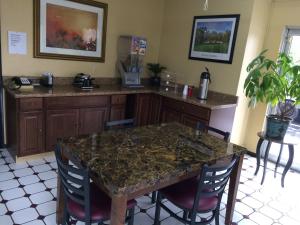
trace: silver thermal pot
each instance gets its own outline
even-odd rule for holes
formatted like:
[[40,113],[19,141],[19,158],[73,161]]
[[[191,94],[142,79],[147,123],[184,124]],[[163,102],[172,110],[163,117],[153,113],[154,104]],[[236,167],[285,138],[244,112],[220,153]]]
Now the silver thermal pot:
[[198,95],[198,99],[203,100],[207,100],[208,88],[210,81],[211,83],[211,78],[210,78],[211,76],[209,71],[207,67],[205,67],[206,71],[207,72],[203,72],[200,77],[199,91]]

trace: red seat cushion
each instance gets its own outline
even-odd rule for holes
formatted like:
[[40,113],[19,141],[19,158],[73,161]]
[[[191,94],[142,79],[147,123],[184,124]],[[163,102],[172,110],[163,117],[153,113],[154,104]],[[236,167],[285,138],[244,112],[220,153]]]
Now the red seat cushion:
[[[182,208],[191,209],[193,208],[193,206],[197,190],[198,181],[197,178],[193,178],[170,186],[160,190],[160,191],[165,197],[176,205]],[[198,211],[214,210],[216,207],[218,203],[218,196],[215,196],[211,197],[201,198],[198,205]]]
[[[102,191],[94,185],[92,183],[91,188],[91,193],[90,197],[91,201],[91,217],[92,221],[106,220],[110,219],[111,203],[111,198],[108,196]],[[85,218],[85,214],[84,207],[80,204],[68,198],[67,203],[68,210],[69,210],[71,214],[72,214],[78,218],[83,220]],[[136,204],[136,200],[131,200],[127,202],[127,208],[129,209],[133,208]]]

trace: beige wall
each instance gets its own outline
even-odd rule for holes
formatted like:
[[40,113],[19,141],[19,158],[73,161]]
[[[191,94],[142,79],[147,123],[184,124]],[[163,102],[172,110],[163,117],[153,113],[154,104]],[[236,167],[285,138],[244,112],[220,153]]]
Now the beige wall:
[[253,129],[253,126],[261,126],[262,122],[260,117],[256,118],[256,112],[248,108],[248,100],[245,96],[243,88],[244,86],[244,81],[248,75],[246,71],[247,65],[262,51],[269,23],[270,8],[271,4],[271,0],[255,0],[252,13],[251,22],[246,44],[245,53],[242,64],[241,68],[237,93],[239,97],[239,103],[236,111],[234,123],[232,133],[232,137],[231,141],[238,144],[242,145],[246,147],[250,150],[253,150],[253,146],[256,145],[257,140],[256,135],[257,131],[261,129],[261,127],[257,130]]
[[[210,86],[211,90],[232,94],[236,94],[242,65],[252,12],[253,0],[209,0],[209,11],[203,11],[202,7],[203,1],[197,0],[190,0],[186,1],[178,0],[165,0],[165,5],[163,31],[161,41],[161,45],[159,57],[159,61],[168,68],[168,69],[177,73],[177,80],[181,83],[185,83],[198,85],[201,72],[203,72],[206,65],[210,69],[212,76],[212,82]],[[210,15],[217,15],[220,14],[241,14],[239,27],[232,66],[227,64],[206,62],[202,61],[189,60],[188,56],[193,20],[193,16]]]
[[[90,73],[95,76],[112,77],[116,75],[115,71],[117,39],[119,35],[129,34],[147,37],[149,46],[145,60],[147,62],[156,62],[158,58],[164,5],[164,1],[160,0],[102,0],[108,3],[108,18],[107,31],[106,54],[106,59],[105,63],[84,62],[59,60],[39,59],[33,58],[33,0],[1,0],[2,48],[3,57],[2,62],[4,75],[40,75],[42,72],[49,71],[53,72],[56,76],[71,76],[79,72]],[[7,31],[13,31],[26,32],[28,36],[28,53],[26,56],[8,55],[7,35]]]

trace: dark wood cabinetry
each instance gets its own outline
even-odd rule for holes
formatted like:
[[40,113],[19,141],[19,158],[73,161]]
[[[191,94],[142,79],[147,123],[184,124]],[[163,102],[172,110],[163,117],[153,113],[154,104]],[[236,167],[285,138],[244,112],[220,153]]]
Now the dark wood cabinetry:
[[44,150],[44,125],[43,127],[44,119],[43,112],[21,112],[20,115],[20,152],[19,156],[24,156],[32,154],[38,153]]
[[139,126],[148,125],[149,123],[150,112],[151,94],[139,94],[137,95],[136,110],[136,122],[137,126]]
[[100,132],[104,129],[105,123],[108,119],[108,108],[90,108],[86,109],[82,109],[80,110],[79,119],[79,134],[81,135],[95,133]]
[[209,123],[210,117],[210,113],[211,111],[209,109],[194,105],[185,103],[180,101],[167,98],[163,98],[162,120],[160,121],[165,122],[175,122],[173,121],[179,122],[186,125],[190,127],[196,128],[197,121],[201,121],[207,124]]
[[121,120],[125,119],[126,115],[126,110],[127,96],[125,95],[112,95],[111,98],[110,118],[109,120],[112,121]]
[[58,138],[60,138],[79,135],[78,134],[78,122],[79,114],[77,109],[70,109],[66,110],[48,110],[47,113],[46,118],[47,116],[46,123],[46,150],[49,151],[53,151]]
[[24,156],[49,151],[53,151],[58,138],[89,134],[102,131],[106,122],[128,118],[135,118],[137,126],[141,126],[163,122],[179,122],[191,127],[195,127],[197,122],[201,121],[214,127],[231,132],[235,107],[215,108],[207,108],[185,102],[168,97],[162,96],[158,93],[140,93],[128,94],[99,95],[48,97],[28,97],[16,98],[12,95],[8,93],[6,96],[7,134],[7,142],[9,150],[13,157],[18,156]]

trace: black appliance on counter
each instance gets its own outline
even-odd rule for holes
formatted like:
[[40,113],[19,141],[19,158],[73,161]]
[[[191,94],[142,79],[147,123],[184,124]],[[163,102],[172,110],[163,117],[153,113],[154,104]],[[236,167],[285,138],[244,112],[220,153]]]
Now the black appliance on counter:
[[40,80],[40,84],[46,87],[50,87],[51,88],[53,87],[53,83],[54,77],[52,73],[46,73],[42,74],[42,76]]
[[93,88],[97,86],[93,84],[93,82],[94,78],[91,78],[91,76],[87,74],[81,73],[76,75],[73,81],[73,86],[86,90],[94,89]]

